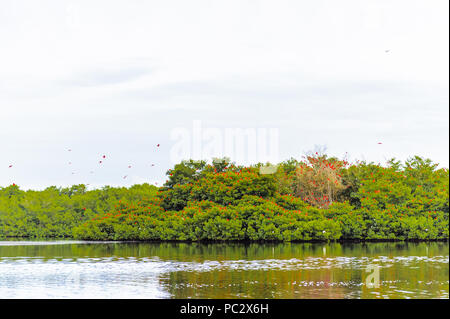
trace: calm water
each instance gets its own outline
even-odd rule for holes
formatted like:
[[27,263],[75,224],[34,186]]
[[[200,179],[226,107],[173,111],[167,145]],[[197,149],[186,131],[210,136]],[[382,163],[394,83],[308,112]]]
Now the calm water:
[[[20,241],[0,241],[0,298],[449,298],[449,243],[392,243],[342,244],[244,244],[122,243],[117,242],[101,243],[73,241],[48,241],[44,242]],[[367,284],[368,276],[379,278],[379,287],[371,287]],[[376,267],[368,269],[369,264]]]

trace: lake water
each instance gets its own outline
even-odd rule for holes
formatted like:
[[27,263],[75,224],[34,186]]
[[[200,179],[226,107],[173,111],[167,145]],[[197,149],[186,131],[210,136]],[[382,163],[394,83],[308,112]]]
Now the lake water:
[[86,242],[80,241],[0,241],[0,298],[449,298],[449,242],[413,243],[374,243],[322,244],[318,243],[246,244],[235,243],[215,244],[181,243]]

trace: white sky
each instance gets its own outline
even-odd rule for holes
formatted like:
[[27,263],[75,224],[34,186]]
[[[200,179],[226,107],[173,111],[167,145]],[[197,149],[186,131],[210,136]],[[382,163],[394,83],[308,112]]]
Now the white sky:
[[[351,158],[380,162],[392,157],[403,159],[413,155],[428,157],[444,166],[449,166],[448,47],[449,13],[448,0],[380,0],[258,1],[254,0],[202,1],[39,1],[2,0],[0,4],[0,187],[15,183],[24,188],[41,189],[51,185],[62,186],[88,182],[91,186],[122,185],[165,180],[164,172],[173,165],[168,155],[175,141],[170,140],[171,130],[178,127],[191,128],[194,120],[200,120],[205,127],[222,128],[279,128],[280,160],[299,156],[318,145],[326,145],[330,155],[342,156],[347,151]],[[108,155],[101,166],[98,162],[102,154]]]

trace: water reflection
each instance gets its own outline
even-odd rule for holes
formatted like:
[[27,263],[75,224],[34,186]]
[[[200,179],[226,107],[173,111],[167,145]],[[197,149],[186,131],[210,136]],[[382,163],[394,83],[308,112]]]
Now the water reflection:
[[[222,244],[176,243],[126,243],[112,242],[104,243],[71,241],[61,242],[10,242],[0,242],[0,298],[207,298],[448,298],[449,272],[448,262],[449,250],[448,242],[418,243],[383,243],[315,244],[309,243],[257,244],[226,243]],[[366,283],[368,265],[378,265],[380,270],[380,287],[370,289]]]

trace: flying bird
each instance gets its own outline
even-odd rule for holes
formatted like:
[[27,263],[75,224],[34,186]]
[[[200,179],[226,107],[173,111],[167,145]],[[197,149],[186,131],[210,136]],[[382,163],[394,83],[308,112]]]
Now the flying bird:
[[102,162],[103,161],[99,161],[100,165]]
[[129,165],[128,168],[131,168],[133,166]]
[[378,142],[379,145],[383,143],[382,142]]
[[127,178],[127,175],[126,175],[122,178],[125,179]]
[[155,164],[151,164],[152,167],[156,165]]
[[389,53],[391,51],[389,50],[385,50],[385,53]]
[[9,165],[8,169],[9,168],[12,168],[13,166],[14,165]]
[[157,147],[160,147],[160,144],[157,144]]
[[70,152],[73,150],[69,149],[67,150]]
[[101,156],[103,157],[104,160],[106,157],[106,155]]

